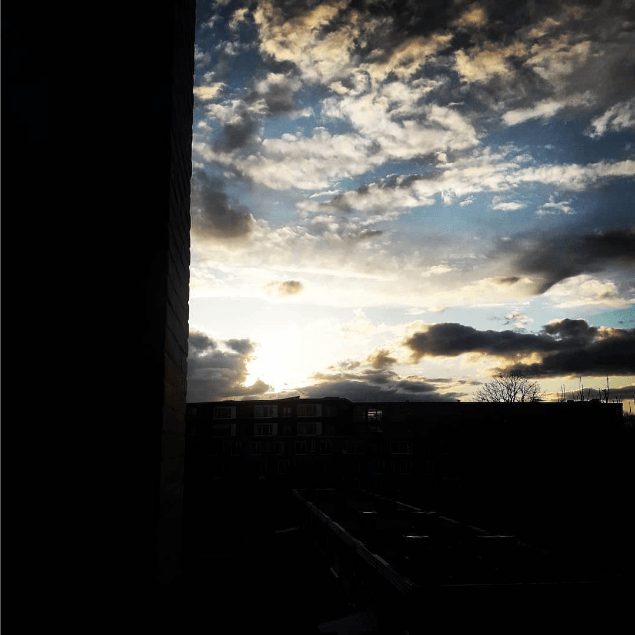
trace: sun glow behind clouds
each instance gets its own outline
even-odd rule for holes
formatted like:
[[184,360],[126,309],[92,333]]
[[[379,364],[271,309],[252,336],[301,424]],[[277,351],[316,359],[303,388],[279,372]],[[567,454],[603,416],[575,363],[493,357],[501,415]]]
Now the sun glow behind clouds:
[[324,330],[315,328],[312,338],[310,329],[296,327],[290,328],[279,331],[272,331],[261,340],[257,353],[247,366],[248,374],[245,383],[250,385],[259,379],[272,386],[274,392],[292,389],[298,386],[306,385],[311,382],[309,378],[316,370],[327,366],[338,358],[333,353],[332,347],[324,337]]

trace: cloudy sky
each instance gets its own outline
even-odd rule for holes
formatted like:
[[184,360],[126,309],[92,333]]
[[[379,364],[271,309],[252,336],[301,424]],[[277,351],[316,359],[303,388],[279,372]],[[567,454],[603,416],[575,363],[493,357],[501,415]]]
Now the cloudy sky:
[[540,382],[549,400],[562,389],[604,388],[608,374],[613,396],[633,397],[635,383],[635,2],[437,1],[198,0],[192,192],[192,233],[188,401],[293,396],[342,396],[360,400],[470,400],[472,393],[497,371],[513,368]]

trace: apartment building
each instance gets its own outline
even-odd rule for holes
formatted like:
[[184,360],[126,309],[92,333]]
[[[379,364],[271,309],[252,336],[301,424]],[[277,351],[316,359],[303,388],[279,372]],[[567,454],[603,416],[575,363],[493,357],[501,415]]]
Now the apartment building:
[[590,556],[604,557],[607,551],[603,536],[619,536],[610,543],[615,547],[614,560],[620,558],[627,535],[624,522],[609,531],[605,518],[626,507],[625,474],[630,473],[625,462],[621,404],[567,403],[498,404],[430,402],[358,402],[335,398],[207,402],[188,404],[186,476],[193,508],[221,492],[239,499],[257,483],[281,491],[293,488],[337,487],[362,488],[429,508],[437,507],[453,517],[497,531],[519,534],[541,545],[582,550]]

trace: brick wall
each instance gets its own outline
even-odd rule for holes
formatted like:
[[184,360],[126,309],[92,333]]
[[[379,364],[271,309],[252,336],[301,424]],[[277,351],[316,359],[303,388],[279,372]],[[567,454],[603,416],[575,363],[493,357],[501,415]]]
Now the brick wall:
[[173,49],[171,90],[169,212],[167,231],[165,294],[165,332],[163,352],[163,388],[160,511],[157,538],[159,578],[162,583],[177,583],[182,575],[182,533],[185,442],[185,420],[187,360],[190,242],[190,184],[192,168],[191,157],[193,99],[194,47],[194,25],[195,1],[176,2],[173,7]]

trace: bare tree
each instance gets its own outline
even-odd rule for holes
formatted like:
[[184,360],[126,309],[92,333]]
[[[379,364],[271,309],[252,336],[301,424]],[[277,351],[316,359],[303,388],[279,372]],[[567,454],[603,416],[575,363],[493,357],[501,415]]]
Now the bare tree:
[[538,383],[529,381],[526,377],[514,372],[508,372],[497,375],[492,381],[485,384],[475,392],[474,396],[477,402],[502,402],[506,403],[521,402],[534,402],[539,401],[542,394],[542,389]]

